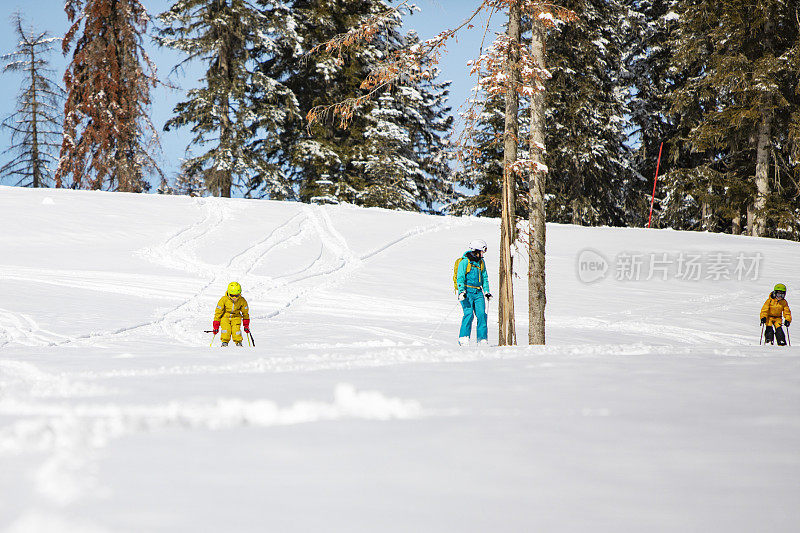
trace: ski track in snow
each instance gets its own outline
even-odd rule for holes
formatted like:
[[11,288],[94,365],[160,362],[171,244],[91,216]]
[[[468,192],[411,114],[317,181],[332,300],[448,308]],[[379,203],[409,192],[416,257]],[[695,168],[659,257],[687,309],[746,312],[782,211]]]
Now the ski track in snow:
[[[201,199],[197,201],[204,211],[200,220],[180,230],[155,247],[142,250],[138,254],[160,265],[203,277],[207,280],[200,289],[183,302],[154,319],[109,331],[97,331],[49,343],[53,345],[75,344],[92,345],[101,339],[105,344],[115,337],[136,334],[166,335],[185,345],[202,346],[206,337],[197,332],[196,321],[198,316],[209,315],[208,309],[218,298],[219,286],[226,286],[229,279],[238,279],[247,285],[248,302],[257,311],[252,314],[253,320],[265,320],[277,317],[312,293],[335,286],[348,278],[368,260],[411,238],[453,227],[453,222],[439,223],[410,230],[398,237],[360,256],[352,251],[322,206],[302,205],[300,211],[272,229],[266,237],[234,255],[223,265],[208,264],[197,257],[196,252],[206,236],[232,215],[233,207],[224,208],[212,199]],[[312,262],[294,273],[273,277],[253,274],[254,269],[273,251],[301,242],[313,237],[320,242],[320,252]],[[254,302],[273,301],[276,294],[279,299],[268,312],[258,312]],[[420,336],[412,336],[387,330],[389,333],[429,344],[439,344]]]
[[[324,354],[297,361],[290,358],[263,358],[247,363],[166,368],[129,372],[49,374],[28,363],[4,362],[0,364],[0,417],[8,417],[14,421],[0,428],[0,458],[29,453],[46,454],[34,477],[34,488],[43,499],[57,506],[65,506],[91,494],[103,493],[91,474],[93,453],[113,440],[131,434],[169,428],[217,430],[243,426],[271,426],[350,418],[379,420],[422,417],[423,411],[417,401],[388,398],[377,392],[359,392],[345,383],[336,387],[333,403],[301,401],[284,408],[268,400],[247,401],[235,398],[219,398],[211,402],[172,402],[165,404],[125,406],[111,403],[82,404],[43,402],[50,398],[79,398],[101,396],[110,392],[92,383],[100,377],[158,375],[217,372],[274,372],[385,364],[370,356],[353,358]],[[198,276],[205,280],[198,291],[196,280],[178,281],[164,298],[180,297],[184,301],[151,320],[110,331],[97,331],[69,337],[42,330],[31,316],[0,309],[0,342],[4,345],[15,343],[30,346],[98,346],[131,335],[168,335],[182,344],[196,346],[204,341],[195,331],[197,316],[208,315],[208,308],[218,297],[219,288],[235,277],[247,284],[249,302],[279,300],[270,311],[254,313],[253,319],[273,319],[315,291],[332,287],[350,277],[367,260],[408,239],[451,226],[443,223],[414,229],[360,256],[354,253],[322,207],[304,206],[260,240],[231,256],[225,264],[214,265],[202,261],[197,254],[206,237],[232,215],[221,203],[203,198],[197,202],[203,211],[199,220],[171,235],[162,244],[137,252],[154,263]],[[61,271],[5,268],[0,275],[5,279],[37,281],[67,287],[138,296],[153,282],[152,276],[133,276],[117,273]],[[273,277],[253,274],[255,269],[275,250],[311,239],[319,240],[319,253],[310,263],[289,274]],[[386,328],[360,325],[356,327],[410,341],[419,346],[421,337],[392,331]],[[19,518],[15,527],[24,529],[31,519],[44,516],[38,509]],[[68,524],[55,514],[49,523],[68,529]],[[389,361],[410,360],[402,355]]]
[[[117,272],[82,270],[65,270],[0,266],[0,279],[16,281],[31,282],[62,287],[74,288],[83,291],[91,291],[130,296],[140,296],[146,293],[148,298],[169,300],[186,297],[194,289],[195,281],[182,277],[170,277]],[[154,285],[161,285],[165,288],[157,292],[151,290]]]
[[752,345],[752,335],[731,334],[699,329],[659,324],[640,319],[609,321],[591,317],[581,317],[579,323],[575,325],[573,317],[555,316],[550,319],[557,323],[569,323],[571,328],[578,330],[585,329],[595,329],[630,334],[634,332],[643,337],[649,336],[694,345],[706,343],[711,344]]
[[35,320],[29,315],[22,313],[18,313],[4,309],[0,309],[0,348],[7,345],[16,343],[27,346],[56,346],[64,342],[69,342],[70,337],[46,330],[41,328]]

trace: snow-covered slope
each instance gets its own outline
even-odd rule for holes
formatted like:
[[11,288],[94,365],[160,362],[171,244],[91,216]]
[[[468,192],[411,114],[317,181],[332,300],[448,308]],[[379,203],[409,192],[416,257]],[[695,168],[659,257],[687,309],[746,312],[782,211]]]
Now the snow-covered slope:
[[[0,187],[0,531],[156,531],[431,531],[798,531],[800,525],[800,354],[797,349],[759,346],[758,312],[773,283],[786,282],[792,304],[800,249],[794,242],[657,230],[548,226],[547,347],[456,347],[460,310],[452,293],[452,264],[471,238],[487,239],[491,287],[497,289],[497,221],[291,203]],[[232,280],[240,281],[251,308],[256,347],[209,348],[213,306]],[[516,289],[518,339],[526,342],[526,259],[519,255]],[[490,304],[490,341],[497,342],[496,304]]]

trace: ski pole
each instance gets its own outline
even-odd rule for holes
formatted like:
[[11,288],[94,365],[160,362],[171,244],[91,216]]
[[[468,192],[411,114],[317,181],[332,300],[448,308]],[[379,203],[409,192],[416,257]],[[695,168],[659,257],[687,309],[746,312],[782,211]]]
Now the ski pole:
[[215,339],[216,335],[215,331],[214,334],[212,338],[212,340],[209,345],[210,347],[213,346],[213,343]]
[[247,333],[248,346],[251,347],[252,347],[251,340],[249,334],[249,332],[245,332]]
[[789,346],[791,346],[791,344],[789,332],[789,327],[787,324],[786,331],[787,341]]
[[759,341],[759,345],[763,344],[762,343],[763,334],[764,330],[765,324],[762,323],[761,333]]
[[440,322],[435,329],[434,332],[429,335],[428,339],[431,339],[438,331],[442,325],[450,316],[455,309],[457,307],[460,305],[460,301],[457,301],[454,307],[450,309],[450,310],[446,316]]
[[255,347],[255,342],[251,332],[247,332],[249,337],[249,340],[252,341],[252,347]]

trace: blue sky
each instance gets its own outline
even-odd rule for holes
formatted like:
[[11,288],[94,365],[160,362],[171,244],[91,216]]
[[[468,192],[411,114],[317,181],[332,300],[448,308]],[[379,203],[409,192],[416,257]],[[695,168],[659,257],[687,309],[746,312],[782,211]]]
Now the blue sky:
[[[171,132],[161,132],[175,104],[184,98],[185,91],[197,85],[197,75],[190,69],[185,76],[172,76],[171,82],[180,87],[177,91],[160,87],[153,92],[152,121],[160,133],[163,152],[160,157],[161,168],[171,180],[176,174],[189,140],[189,134],[186,128]],[[63,0],[3,0],[1,9],[0,26],[0,54],[10,53],[16,46],[16,36],[12,29],[10,18],[15,11],[21,12],[26,22],[38,31],[48,31],[53,36],[62,37],[68,27]],[[469,75],[467,61],[478,57],[486,18],[476,19],[474,28],[462,30],[457,40],[450,43],[440,65],[442,72],[440,80],[452,80],[450,104],[454,113],[466,99],[475,82]],[[426,39],[459,24],[470,15],[479,4],[479,0],[417,0],[416,5],[422,10],[406,18],[406,27],[417,31],[421,38]],[[19,73],[0,74],[0,115],[4,118],[13,112],[21,80]],[[158,48],[147,40],[148,53],[158,69],[159,78],[165,78],[181,59],[180,55],[172,51]],[[62,55],[59,42],[50,59],[59,84],[69,58]],[[152,18],[167,9],[174,2],[166,0],[142,0]],[[11,145],[8,131],[0,131],[0,153]],[[496,18],[491,22],[496,32],[501,28],[502,20]],[[8,154],[0,156],[0,165],[8,161]],[[5,179],[2,184],[14,184]]]

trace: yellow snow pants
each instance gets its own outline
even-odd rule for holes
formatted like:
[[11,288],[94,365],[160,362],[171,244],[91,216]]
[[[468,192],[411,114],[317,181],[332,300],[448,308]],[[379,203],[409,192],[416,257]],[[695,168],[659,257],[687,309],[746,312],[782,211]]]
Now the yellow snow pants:
[[241,317],[235,317],[231,318],[227,317],[222,317],[220,321],[220,338],[222,342],[229,342],[232,335],[234,342],[243,342],[243,337],[241,327],[242,321]]

